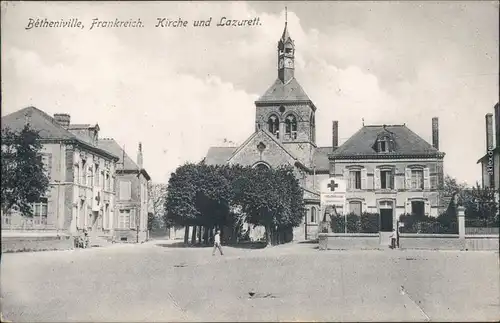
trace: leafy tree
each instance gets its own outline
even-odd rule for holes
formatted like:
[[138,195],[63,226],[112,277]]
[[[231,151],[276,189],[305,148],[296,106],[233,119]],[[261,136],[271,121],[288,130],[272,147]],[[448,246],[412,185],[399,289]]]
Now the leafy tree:
[[[152,205],[151,221],[148,220],[148,224],[151,222],[151,226],[150,231],[164,226],[161,224],[162,220],[167,228],[171,227],[173,224],[172,220],[166,217],[164,206],[167,193],[167,185],[162,183],[155,183],[151,182],[148,183],[149,189],[149,196],[148,194],[149,201],[149,205]],[[148,213],[148,217],[150,216]]]
[[2,175],[1,182],[1,194],[2,212],[7,213],[16,205],[22,214],[28,216],[32,216],[32,211],[31,204],[39,200],[47,191],[49,184],[49,180],[40,155],[42,145],[39,140],[39,133],[27,125],[19,132],[14,132],[7,128],[2,129],[1,136],[2,157],[1,160]]

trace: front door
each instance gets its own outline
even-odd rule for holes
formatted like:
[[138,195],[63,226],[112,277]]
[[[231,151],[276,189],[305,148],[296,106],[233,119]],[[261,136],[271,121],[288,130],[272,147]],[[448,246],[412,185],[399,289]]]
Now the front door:
[[380,245],[386,246],[390,245],[390,236],[392,232],[393,228],[393,211],[392,202],[388,201],[380,202],[380,233],[379,231],[380,239]]

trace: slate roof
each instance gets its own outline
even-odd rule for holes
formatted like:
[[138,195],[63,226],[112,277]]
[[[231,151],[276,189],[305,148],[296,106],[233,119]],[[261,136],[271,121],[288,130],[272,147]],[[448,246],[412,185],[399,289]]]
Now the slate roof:
[[290,79],[287,83],[284,83],[278,78],[264,94],[255,102],[256,104],[263,103],[269,103],[276,102],[274,103],[295,102],[297,101],[302,102],[306,102],[313,103],[295,78]]
[[[360,157],[401,156],[439,156],[444,157],[444,153],[440,152],[434,147],[404,125],[368,125],[363,127],[348,139],[348,140],[329,155],[334,158]],[[384,131],[390,131],[395,142],[395,148],[393,152],[387,153],[378,153],[373,147],[377,137]]]
[[[489,156],[487,152],[486,154],[477,161],[477,165],[478,163],[482,163],[484,161],[486,162]],[[500,146],[497,147],[492,150],[493,154],[499,154],[500,152]]]
[[313,163],[315,166],[317,171],[322,170],[328,170],[329,172],[329,163],[328,154],[332,152],[332,147],[317,147],[314,152],[313,159]]
[[119,157],[119,160],[116,167],[118,171],[119,170],[143,171],[148,181],[150,178],[145,169],[140,169],[139,167],[133,160],[115,140],[111,138],[105,138],[103,139],[99,139],[98,144],[99,147]]
[[42,140],[65,140],[74,141],[96,152],[115,159],[119,158],[115,155],[99,148],[87,142],[80,137],[59,125],[55,120],[55,119],[46,113],[34,107],[28,107],[12,113],[1,118],[1,122],[2,128],[8,127],[10,129],[14,131],[19,131],[23,129],[26,123],[27,115],[28,115],[29,122],[32,128],[39,131],[39,135]]
[[238,148],[239,147],[210,147],[205,158],[205,163],[208,165],[221,165],[226,164],[229,159]]

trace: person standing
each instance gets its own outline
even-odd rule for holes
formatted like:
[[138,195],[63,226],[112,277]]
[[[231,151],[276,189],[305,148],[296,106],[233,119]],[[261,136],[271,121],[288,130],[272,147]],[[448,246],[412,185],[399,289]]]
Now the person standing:
[[396,245],[397,233],[397,231],[398,230],[394,229],[390,236],[391,240],[391,243],[390,247],[391,249],[395,249]]
[[218,230],[216,230],[216,233],[214,237],[214,247],[212,255],[215,256],[215,253],[218,248],[220,253],[222,256],[223,254],[223,252],[221,246],[220,235],[220,231]]

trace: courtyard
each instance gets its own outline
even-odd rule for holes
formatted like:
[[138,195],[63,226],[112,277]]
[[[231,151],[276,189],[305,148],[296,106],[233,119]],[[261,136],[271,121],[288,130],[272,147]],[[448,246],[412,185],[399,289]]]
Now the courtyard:
[[161,322],[172,321],[491,321],[500,319],[499,282],[499,261],[497,252],[421,251],[409,250],[335,251],[318,251],[315,244],[290,244],[264,249],[224,247],[224,256],[212,256],[210,248],[183,248],[169,242],[156,241],[138,245],[114,245],[110,247],[80,250],[30,253],[3,254],[1,259],[2,311],[4,318],[14,322],[93,321]]

